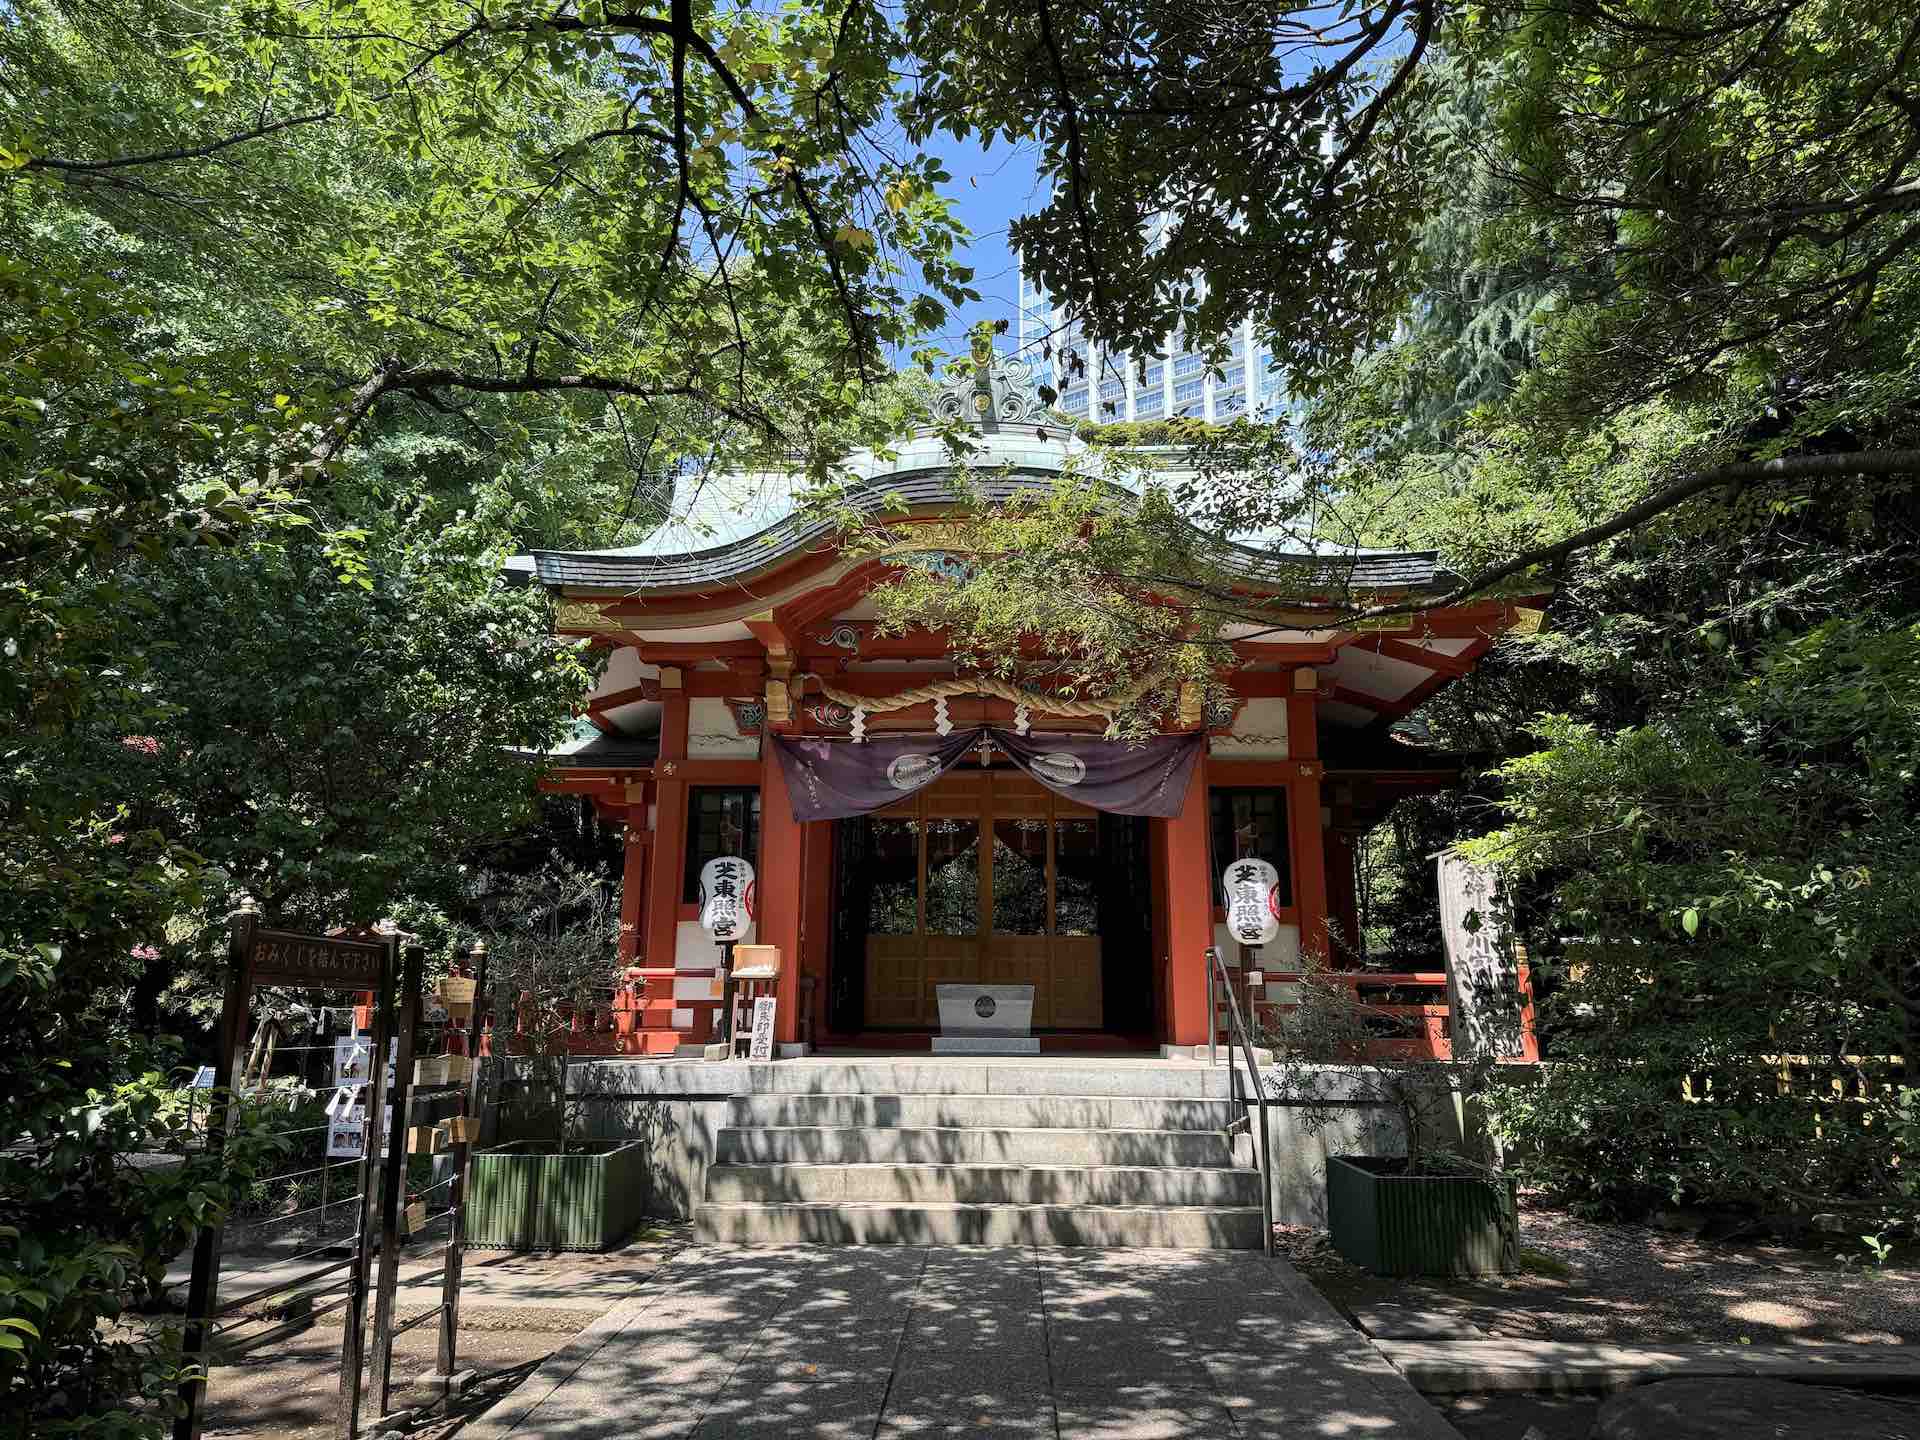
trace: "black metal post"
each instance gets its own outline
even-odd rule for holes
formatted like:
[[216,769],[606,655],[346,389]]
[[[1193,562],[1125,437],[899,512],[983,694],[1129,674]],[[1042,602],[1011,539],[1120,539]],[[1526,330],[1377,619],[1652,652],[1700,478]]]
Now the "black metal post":
[[381,1116],[387,1093],[385,1081],[386,1047],[393,1030],[398,972],[398,937],[386,938],[370,1039],[369,1077],[363,1091],[367,1116],[361,1161],[359,1167],[359,1207],[356,1219],[354,1248],[344,1316],[338,1440],[356,1440],[364,1373],[365,1321],[373,1220],[379,1213],[373,1194],[382,1129]]
[[[226,985],[206,1130],[206,1147],[210,1153],[224,1153],[234,1114],[232,1086],[239,1065],[251,987],[248,964],[258,917],[250,899],[246,899],[232,918]],[[213,1311],[217,1306],[224,1225],[218,1222],[200,1228],[196,1236],[183,1339],[183,1362],[189,1369],[189,1378],[182,1382],[180,1393],[183,1408],[174,1426],[174,1440],[199,1440],[203,1428]]]
[[1204,951],[1209,970],[1218,969],[1221,983],[1226,995],[1230,1033],[1229,1067],[1232,1072],[1231,1088],[1234,1100],[1240,1104],[1240,1079],[1231,1049],[1232,1044],[1239,1044],[1255,1093],[1261,1132],[1257,1143],[1261,1172],[1264,1251],[1270,1259],[1274,1252],[1272,1202],[1271,1142],[1272,1134],[1268,1119],[1268,1106],[1264,1083],[1248,1029],[1241,1015],[1238,1000],[1218,949],[1210,946]]
[[1210,1067],[1217,1062],[1217,1042],[1220,1018],[1215,989],[1215,967],[1213,961],[1213,952],[1210,946],[1206,965],[1207,987],[1207,997],[1206,1010],[1209,1028],[1207,1061]]
[[394,1308],[399,1264],[399,1228],[407,1175],[414,1032],[419,1021],[419,995],[425,953],[417,943],[405,946],[396,1033],[397,1040],[391,1115],[379,1212],[381,1237],[379,1274],[376,1288],[372,1354],[376,1416],[385,1416],[389,1411]]
[[733,1011],[735,1000],[735,982],[733,977],[735,940],[719,941],[722,954],[721,985],[722,997],[719,1041],[726,1046],[727,1059],[733,1058]]

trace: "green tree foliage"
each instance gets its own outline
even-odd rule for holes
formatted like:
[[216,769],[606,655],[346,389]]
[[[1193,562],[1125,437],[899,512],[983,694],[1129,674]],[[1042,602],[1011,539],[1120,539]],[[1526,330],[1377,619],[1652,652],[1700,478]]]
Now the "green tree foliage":
[[1487,244],[1489,215],[1513,216],[1516,188],[1481,141],[1492,123],[1487,100],[1500,64],[1473,66],[1449,55],[1434,61],[1422,81],[1429,99],[1423,119],[1431,153],[1446,166],[1441,182],[1449,201],[1431,207],[1419,226],[1413,264],[1418,292],[1395,350],[1395,364],[1406,371],[1401,400],[1408,412],[1403,444],[1440,449],[1477,409],[1504,401],[1537,357],[1541,337],[1559,303],[1584,289],[1580,270],[1556,268],[1549,249],[1527,247],[1528,227],[1516,224],[1495,247]]
[[503,759],[503,745],[541,754],[571,730],[571,710],[591,679],[580,650],[551,639],[546,605],[535,591],[505,590],[483,527],[469,521],[432,533],[371,536],[362,551],[364,585],[343,585],[321,546],[297,545],[172,566],[141,589],[156,611],[185,617],[154,655],[155,688],[177,701],[134,758],[144,806],[161,828],[191,835],[215,897],[198,926],[174,922],[173,998],[211,1012],[215,988],[187,958],[216,952],[220,918],[242,893],[253,895],[276,924],[305,929],[400,912],[449,941],[446,917],[467,905],[475,850],[532,822],[537,763]]
[[1162,0],[1070,4],[1003,0],[963,7],[927,2],[906,6],[902,28],[922,70],[905,112],[912,134],[949,130],[1035,138],[1048,200],[1009,230],[1027,273],[1085,318],[1095,339],[1123,350],[1148,351],[1177,327],[1201,341],[1221,338],[1249,314],[1279,345],[1290,368],[1305,375],[1383,337],[1399,310],[1380,296],[1395,285],[1426,199],[1413,131],[1385,123],[1426,52],[1445,7],[1436,0],[1380,0],[1330,14],[1315,5],[1198,6]]
[[478,13],[461,4],[223,7],[187,17],[137,6],[79,7],[37,2],[8,27],[10,65],[38,81],[1,117],[17,206],[50,197],[86,206],[115,227],[257,287],[270,274],[285,282],[280,312],[315,352],[304,382],[341,400],[312,440],[316,458],[331,459],[366,413],[396,397],[459,407],[475,396],[590,395],[628,400],[641,421],[707,437],[723,415],[754,441],[804,442],[783,428],[801,395],[814,418],[849,412],[882,368],[882,351],[943,318],[941,302],[969,294],[950,256],[955,232],[932,160],[894,156],[871,140],[890,102],[897,40],[878,14],[858,4],[766,12],[677,3],[661,14],[521,7]]
[[1914,756],[1920,749],[1920,626],[1837,619],[1760,648],[1747,666],[1669,706],[1649,723],[1610,732],[1561,716],[1539,721],[1544,748],[1501,767],[1512,823],[1479,844],[1522,878],[1551,878],[1544,900],[1565,943],[1551,1013],[1557,1061],[1538,1088],[1504,1090],[1509,1130],[1537,1143],[1543,1167],[1566,1188],[1620,1203],[1689,1198],[1791,1207],[1902,1203],[1902,1156],[1888,1141],[1901,1116],[1898,1057],[1920,1040],[1920,982],[1908,942],[1920,915],[1920,830],[1916,830]]
[[1109,422],[1083,421],[1073,428],[1077,437],[1093,446],[1150,447],[1162,446],[1180,448],[1192,445],[1197,439],[1209,433],[1212,427],[1203,421],[1188,419],[1172,419],[1160,421],[1121,421]]
[[[1147,350],[1176,329],[1211,338],[1252,315],[1300,394],[1336,395],[1353,363],[1394,338],[1421,309],[1467,298],[1480,324],[1504,306],[1507,319],[1482,337],[1493,349],[1526,340],[1511,281],[1581,294],[1595,303],[1563,307],[1538,338],[1554,360],[1531,379],[1542,414],[1581,425],[1659,395],[1737,402],[1742,419],[1786,403],[1809,436],[1864,408],[1883,409],[1894,391],[1856,383],[1864,370],[1906,373],[1898,315],[1909,297],[1919,123],[1907,99],[1918,58],[1904,13],[1862,0],[1795,0],[1765,8],[1735,0],[1622,8],[1586,0],[1556,7],[1388,0],[1347,10],[1331,25],[1315,6],[1279,5],[1259,12],[1166,4],[1022,5],[907,17],[913,48],[941,64],[909,112],[919,125],[1038,136],[1048,201],[1012,229],[1025,266],[1105,344]],[[1461,228],[1455,217],[1478,210],[1498,223]]]
[[120,738],[143,731],[158,714],[129,572],[185,552],[237,544],[290,521],[289,496],[260,474],[280,437],[279,418],[238,405],[224,383],[234,356],[218,352],[181,364],[141,336],[152,312],[93,277],[64,278],[9,262],[0,273],[0,348],[7,370],[0,462],[0,691],[11,719],[0,760],[0,1132],[27,1142],[0,1153],[0,1377],[7,1425],[15,1432],[125,1434],[145,1423],[128,1404],[164,1393],[173,1376],[165,1346],[142,1346],[106,1330],[197,1225],[223,1213],[230,1181],[249,1173],[255,1146],[169,1168],[140,1168],[138,1154],[184,1140],[187,1121],[164,1073],[178,1059],[167,1044],[129,1029],[123,1003],[164,925],[202,900],[196,859],[178,837],[141,821],[121,780],[127,751]]
[[[1126,698],[1120,728],[1140,729],[1171,709],[1182,683],[1211,687],[1232,653],[1215,637],[1191,627],[1189,608],[1169,601],[1170,589],[1199,607],[1231,583],[1199,532],[1182,518],[1162,488],[1150,484],[1136,497],[1117,483],[1140,478],[1122,451],[1114,468],[1090,465],[1053,488],[1035,490],[998,505],[968,500],[966,514],[941,536],[939,552],[923,563],[908,563],[871,594],[881,626],[899,631],[919,624],[947,631],[949,650],[963,670],[995,676],[1070,698]],[[855,546],[875,555],[918,543],[911,530],[863,512],[847,522],[858,527]]]

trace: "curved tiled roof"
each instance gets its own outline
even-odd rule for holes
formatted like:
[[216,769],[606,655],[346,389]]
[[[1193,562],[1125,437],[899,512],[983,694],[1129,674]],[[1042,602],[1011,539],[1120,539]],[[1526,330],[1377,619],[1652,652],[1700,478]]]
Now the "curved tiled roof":
[[[736,581],[765,570],[810,547],[829,545],[837,529],[833,521],[794,514],[742,539],[705,549],[662,554],[627,551],[536,551],[512,569],[547,586],[613,589],[628,593],[701,588]],[[1428,590],[1452,579],[1438,565],[1437,552],[1333,552],[1325,554],[1282,554],[1223,541],[1220,553],[1229,567],[1252,582],[1316,593],[1349,590]],[[869,484],[855,502],[876,511],[896,496],[911,512],[936,509],[961,499],[947,466],[910,473],[897,473]],[[1019,493],[1048,491],[1059,478],[1054,471],[1013,469],[981,479],[977,491],[990,501],[1006,500]],[[1133,498],[1116,485],[1116,496]]]
[[614,736],[596,732],[587,740],[564,743],[549,751],[539,751],[522,748],[509,748],[508,754],[558,769],[642,769],[652,767],[658,755],[659,739],[657,735],[635,736]]

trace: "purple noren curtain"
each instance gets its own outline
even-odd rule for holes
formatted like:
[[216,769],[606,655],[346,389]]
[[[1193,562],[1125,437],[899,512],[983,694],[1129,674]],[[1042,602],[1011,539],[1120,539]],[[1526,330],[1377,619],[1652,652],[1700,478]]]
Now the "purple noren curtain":
[[883,808],[932,783],[988,735],[1021,769],[1050,791],[1104,812],[1170,818],[1179,815],[1204,738],[1200,733],[1154,737],[1138,743],[1080,735],[1018,735],[1005,730],[976,728],[946,736],[890,736],[855,744],[842,740],[772,736],[797,822],[847,818]]
[[1143,741],[1110,740],[1087,735],[1031,734],[1024,736],[994,728],[990,737],[1019,767],[1048,790],[1101,811],[1129,815],[1171,818],[1180,815],[1204,738],[1202,732],[1148,738]]
[[952,767],[980,738],[982,730],[971,729],[946,736],[888,736],[855,744],[848,741],[776,736],[771,737],[785,777],[795,820],[802,822],[848,818],[885,807],[926,786]]

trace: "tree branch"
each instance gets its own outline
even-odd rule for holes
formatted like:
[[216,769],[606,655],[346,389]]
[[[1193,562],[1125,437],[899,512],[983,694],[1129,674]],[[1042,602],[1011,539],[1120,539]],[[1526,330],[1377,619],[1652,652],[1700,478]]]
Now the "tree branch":
[[1473,576],[1440,597],[1395,605],[1359,609],[1302,605],[1302,609],[1324,608],[1345,618],[1362,619],[1419,612],[1454,605],[1539,566],[1552,564],[1643,524],[1695,496],[1718,487],[1748,481],[1807,479],[1821,481],[1858,475],[1920,474],[1920,448],[1792,457],[1724,465],[1675,482],[1606,521],[1587,528],[1550,545],[1533,548]]
[[1054,79],[1056,97],[1061,107],[1063,122],[1066,128],[1069,192],[1082,242],[1096,315],[1104,310],[1097,245],[1084,187],[1084,146],[1078,110],[1066,77],[1063,59],[1054,30],[1049,0],[1038,0],[1038,16],[1043,42],[1047,50]]
[[263,124],[242,132],[198,145],[163,151],[91,161],[66,160],[44,156],[32,156],[21,169],[41,169],[84,174],[97,174],[125,168],[207,157],[229,148],[294,127],[336,119],[337,111],[329,109]]
[[524,373],[526,379],[532,379],[535,373],[540,334],[545,327],[547,315],[564,276],[564,272],[556,274],[543,299],[534,323],[530,329],[528,337],[528,351]]
[[1363,109],[1359,124],[1323,177],[1318,188],[1322,196],[1330,193],[1352,160],[1366,147],[1381,117],[1418,67],[1431,40],[1436,20],[1437,7],[1434,0],[1417,0],[1418,17],[1412,46],[1390,80]]
[[337,459],[359,425],[386,394],[429,396],[439,390],[461,390],[478,394],[526,394],[593,393],[657,400],[673,398],[695,400],[774,439],[781,438],[777,425],[764,412],[722,401],[701,387],[690,385],[657,386],[599,374],[487,376],[434,367],[409,369],[393,361],[377,370],[356,388],[345,407],[310,452],[309,463],[318,468]]

